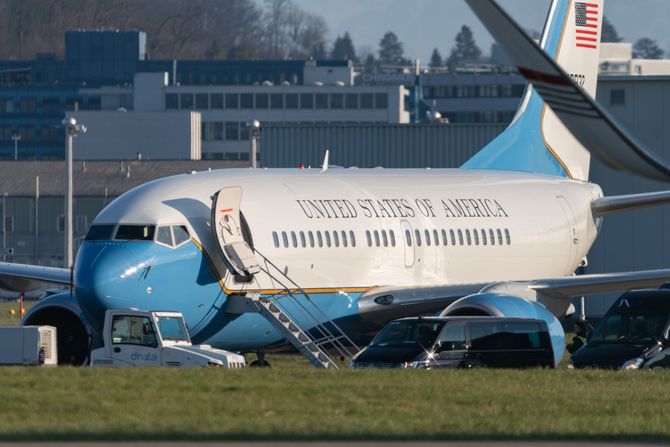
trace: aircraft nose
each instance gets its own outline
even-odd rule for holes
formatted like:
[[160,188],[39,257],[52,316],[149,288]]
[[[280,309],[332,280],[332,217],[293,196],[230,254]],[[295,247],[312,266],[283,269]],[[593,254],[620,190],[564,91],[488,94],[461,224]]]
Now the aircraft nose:
[[81,308],[94,325],[100,326],[104,318],[104,313],[106,309],[138,307],[137,302],[140,281],[144,272],[150,265],[146,257],[141,255],[141,243],[135,243],[137,247],[131,246],[127,243],[107,242],[85,242],[81,247],[77,256],[74,272],[75,295]]

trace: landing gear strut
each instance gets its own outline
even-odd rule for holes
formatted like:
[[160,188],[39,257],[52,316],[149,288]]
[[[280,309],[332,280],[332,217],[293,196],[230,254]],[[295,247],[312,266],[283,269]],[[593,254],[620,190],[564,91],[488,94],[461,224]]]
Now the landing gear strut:
[[269,362],[265,361],[265,352],[263,351],[256,351],[257,359],[249,364],[249,367],[271,368],[271,365]]

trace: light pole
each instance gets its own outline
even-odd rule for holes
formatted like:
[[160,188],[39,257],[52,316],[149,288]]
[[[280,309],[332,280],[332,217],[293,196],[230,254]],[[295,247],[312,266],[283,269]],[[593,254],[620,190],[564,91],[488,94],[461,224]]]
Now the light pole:
[[253,169],[257,167],[257,144],[260,137],[261,131],[260,122],[257,120],[253,120],[246,123],[249,130],[250,152],[250,165]]
[[73,227],[72,223],[73,219],[73,179],[72,158],[73,138],[86,132],[86,126],[77,123],[73,117],[66,117],[63,121],[66,137],[66,164],[67,174],[65,202],[65,253],[64,260],[65,268],[71,268],[73,264]]
[[3,262],[6,262],[6,203],[7,193],[5,192],[3,196],[2,219],[2,227],[3,231],[2,236],[2,249],[3,247],[2,256]]
[[17,160],[18,160],[18,142],[23,138],[18,134],[13,134],[11,138],[14,142],[15,155],[14,159]]

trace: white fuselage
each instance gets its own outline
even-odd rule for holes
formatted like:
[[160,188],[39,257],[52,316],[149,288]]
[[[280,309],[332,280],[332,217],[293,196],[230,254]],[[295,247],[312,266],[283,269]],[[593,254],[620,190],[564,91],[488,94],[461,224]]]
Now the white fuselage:
[[591,202],[603,194],[597,185],[549,176],[499,171],[435,170],[331,169],[325,172],[297,170],[230,170],[194,173],[157,180],[135,189],[110,204],[96,219],[95,224],[186,224],[193,239],[216,265],[227,293],[238,290],[277,290],[279,285],[261,272],[252,283],[237,284],[219,258],[218,243],[210,228],[211,196],[224,187],[240,186],[242,190],[240,209],[248,225],[255,249],[280,268],[298,285],[307,290],[363,290],[382,285],[404,286],[471,283],[544,278],[572,274],[586,255],[597,235],[597,227],[590,210]]

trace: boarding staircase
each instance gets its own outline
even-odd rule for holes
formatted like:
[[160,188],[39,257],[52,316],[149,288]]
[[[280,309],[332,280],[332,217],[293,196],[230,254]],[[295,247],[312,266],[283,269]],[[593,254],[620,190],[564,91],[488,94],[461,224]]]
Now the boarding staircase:
[[262,272],[272,281],[279,292],[271,295],[262,295],[258,293],[239,293],[228,298],[225,312],[236,313],[257,312],[264,316],[283,336],[317,368],[338,368],[329,353],[351,359],[359,349],[341,328],[313,301],[311,297],[282,270],[256,249],[252,249],[244,238],[243,217],[239,211],[242,191],[240,187],[227,187],[216,193],[212,198],[213,203],[211,221],[213,232],[219,243],[220,254],[227,262],[227,266],[240,281],[250,284],[255,283],[255,290],[262,290],[256,275]]

